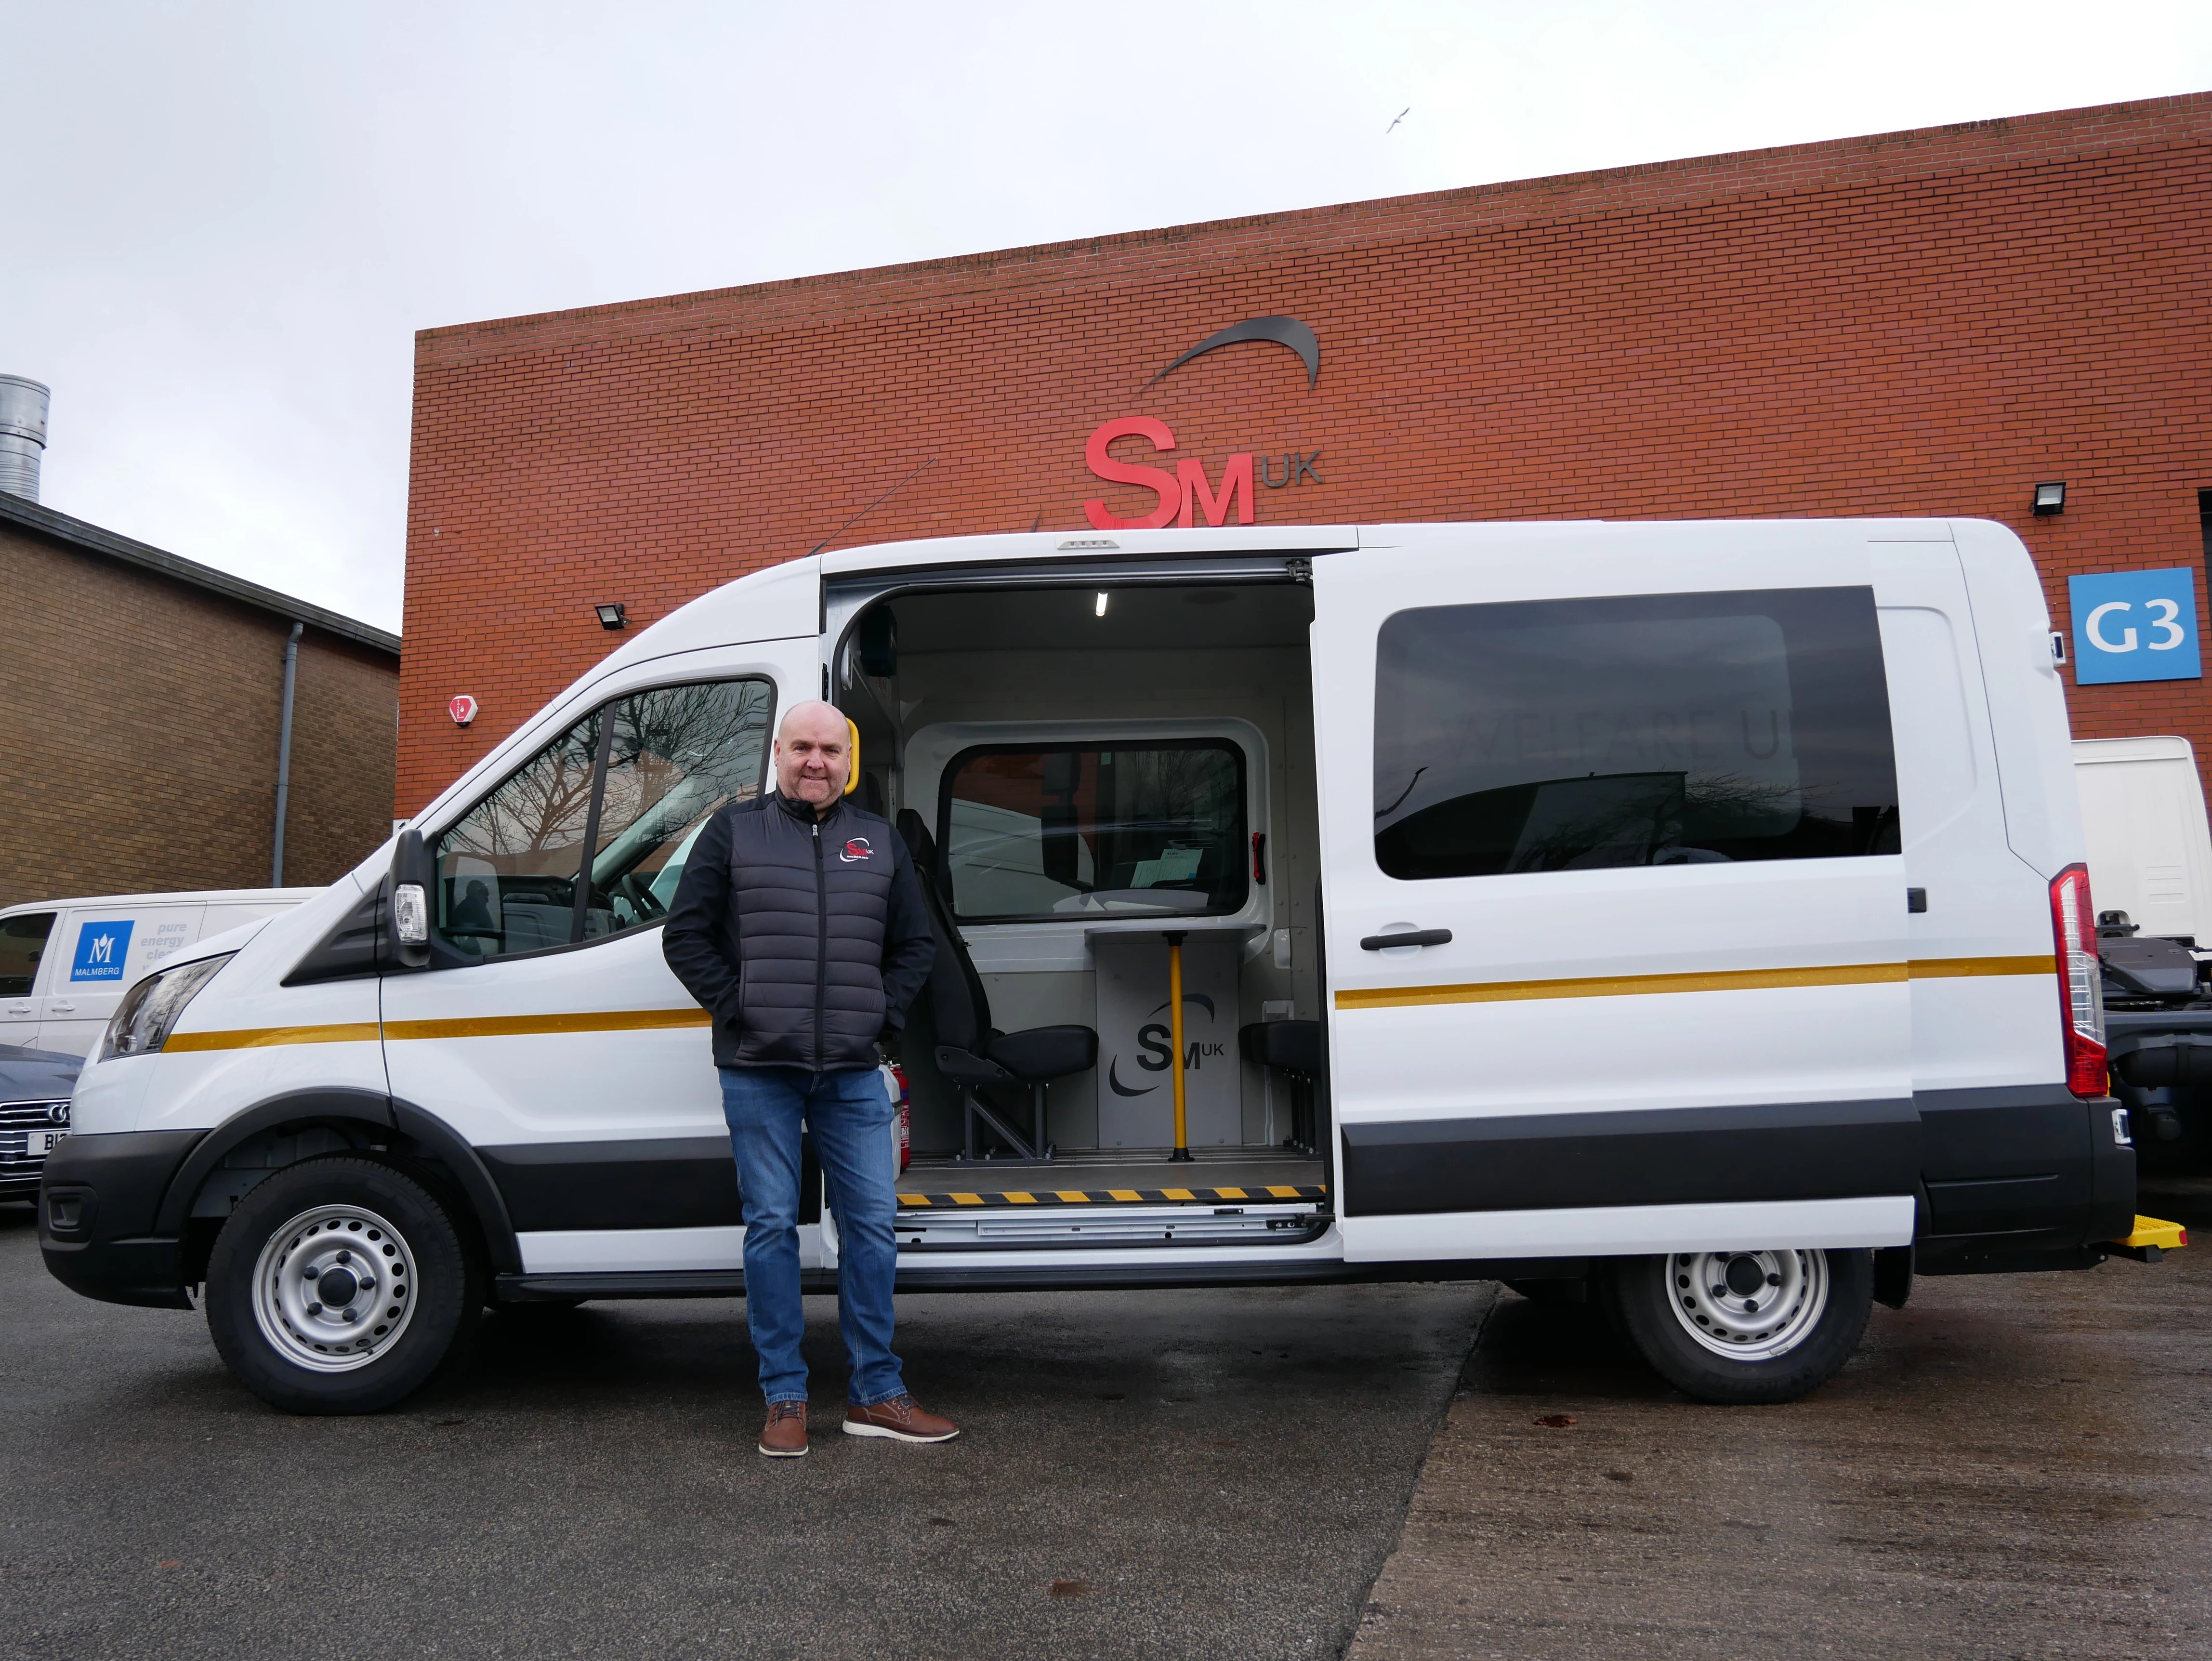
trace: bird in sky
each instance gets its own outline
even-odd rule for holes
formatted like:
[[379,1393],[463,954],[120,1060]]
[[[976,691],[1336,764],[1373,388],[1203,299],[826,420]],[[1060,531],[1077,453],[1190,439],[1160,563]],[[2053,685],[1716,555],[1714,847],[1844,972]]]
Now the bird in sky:
[[1395,126],[1401,123],[1406,114],[1410,113],[1410,106],[1401,111],[1398,115],[1386,130],[1386,137],[1391,131],[1395,131]]

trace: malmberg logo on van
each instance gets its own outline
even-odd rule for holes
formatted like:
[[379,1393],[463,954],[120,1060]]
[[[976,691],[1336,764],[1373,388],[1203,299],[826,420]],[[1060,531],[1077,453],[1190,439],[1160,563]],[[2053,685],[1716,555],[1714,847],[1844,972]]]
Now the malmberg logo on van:
[[72,983],[118,981],[123,977],[124,967],[135,924],[131,920],[105,922],[88,922],[82,927],[70,977]]

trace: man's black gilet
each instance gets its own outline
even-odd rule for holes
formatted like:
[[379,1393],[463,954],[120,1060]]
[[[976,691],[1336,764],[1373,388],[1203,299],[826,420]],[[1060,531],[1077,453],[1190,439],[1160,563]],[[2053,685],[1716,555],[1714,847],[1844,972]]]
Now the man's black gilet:
[[884,1027],[886,1003],[882,970],[895,858],[888,822],[844,802],[818,823],[810,810],[771,794],[731,809],[730,901],[740,965],[739,1042],[733,1065],[793,1066],[823,1071],[872,1066],[875,1041]]

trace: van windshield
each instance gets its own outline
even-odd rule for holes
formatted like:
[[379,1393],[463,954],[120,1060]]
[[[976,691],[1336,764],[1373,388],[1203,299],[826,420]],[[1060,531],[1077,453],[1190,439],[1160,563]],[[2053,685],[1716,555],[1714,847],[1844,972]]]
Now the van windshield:
[[1224,739],[1039,746],[985,746],[963,752],[949,765],[940,795],[939,836],[955,916],[962,921],[1041,920],[1087,915],[1161,916],[1231,913],[1243,906],[1247,894],[1244,764],[1242,750]]
[[23,914],[0,921],[0,996],[19,997],[30,995],[40,962],[58,913]]

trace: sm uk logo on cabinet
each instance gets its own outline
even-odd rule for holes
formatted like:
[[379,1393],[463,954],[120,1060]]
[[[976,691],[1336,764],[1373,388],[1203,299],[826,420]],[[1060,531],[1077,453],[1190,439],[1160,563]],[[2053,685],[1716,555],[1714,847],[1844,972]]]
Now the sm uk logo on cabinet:
[[[1322,452],[1297,447],[1275,452],[1240,451],[1225,456],[1216,472],[1201,457],[1178,457],[1170,467],[1143,465],[1133,454],[1117,459],[1109,447],[1121,439],[1140,440],[1164,459],[1177,448],[1174,432],[1165,423],[1150,416],[1134,415],[1108,420],[1091,433],[1085,447],[1085,464],[1093,477],[1106,484],[1135,487],[1152,493],[1152,509],[1134,516],[1117,515],[1103,498],[1091,498],[1082,505],[1088,524],[1102,531],[1254,523],[1257,490],[1280,490],[1326,483],[1318,468]],[[1294,351],[1307,368],[1309,390],[1317,382],[1320,362],[1319,342],[1310,326],[1292,317],[1252,318],[1209,337],[1172,361],[1152,379],[1155,385],[1183,364],[1223,347],[1245,342],[1268,342]]]
[[2193,567],[2103,574],[2069,578],[2076,682],[2089,684],[2202,678],[2197,619]]

